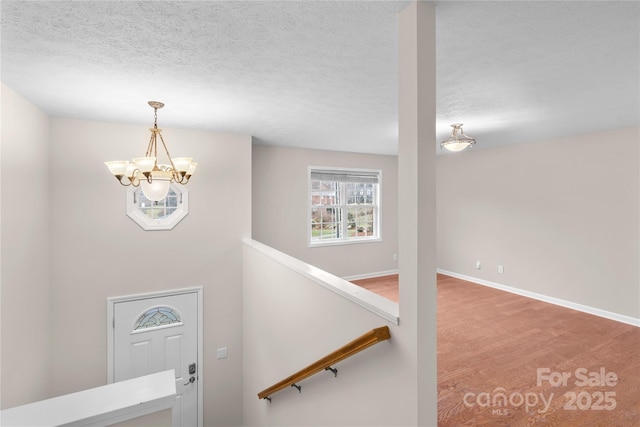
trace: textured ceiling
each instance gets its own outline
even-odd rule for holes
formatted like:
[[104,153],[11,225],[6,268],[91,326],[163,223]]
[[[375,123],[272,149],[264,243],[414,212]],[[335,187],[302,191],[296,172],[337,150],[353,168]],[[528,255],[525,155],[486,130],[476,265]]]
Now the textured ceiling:
[[[349,151],[392,154],[397,152],[397,13],[404,3],[393,1],[364,2],[300,1],[267,2],[179,1],[1,1],[1,80],[51,116],[148,124],[152,124],[153,112],[145,102],[158,99],[167,105],[159,114],[160,125],[252,134],[260,143]],[[437,140],[446,138],[450,123],[463,122],[466,133],[477,138],[479,148],[640,124],[640,2],[602,2],[458,2],[437,2]]]

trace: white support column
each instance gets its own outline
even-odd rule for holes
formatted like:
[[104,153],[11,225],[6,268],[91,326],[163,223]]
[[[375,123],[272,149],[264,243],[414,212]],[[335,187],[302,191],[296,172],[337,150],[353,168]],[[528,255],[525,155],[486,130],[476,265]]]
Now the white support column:
[[435,104],[435,9],[431,2],[418,1],[409,5],[400,13],[399,22],[399,194],[399,235],[400,309],[401,326],[406,327],[408,333],[415,333],[415,348],[411,352],[415,357],[416,368],[417,422],[418,426],[436,426],[437,422],[436,295],[436,229],[435,206],[436,201],[435,124],[436,111]]

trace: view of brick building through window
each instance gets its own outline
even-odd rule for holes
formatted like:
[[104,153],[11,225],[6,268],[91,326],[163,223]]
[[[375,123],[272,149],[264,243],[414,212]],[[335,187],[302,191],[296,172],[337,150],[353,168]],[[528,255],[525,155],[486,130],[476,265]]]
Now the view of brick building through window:
[[364,173],[360,171],[327,170],[319,171],[312,170],[310,176],[310,243],[322,243],[379,238],[380,234],[378,221],[380,173],[376,171]]

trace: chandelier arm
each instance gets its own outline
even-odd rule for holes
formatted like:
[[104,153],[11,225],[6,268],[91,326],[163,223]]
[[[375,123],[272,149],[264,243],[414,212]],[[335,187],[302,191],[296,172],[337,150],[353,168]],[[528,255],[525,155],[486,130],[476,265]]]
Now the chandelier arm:
[[166,144],[161,133],[159,133],[161,141],[165,151],[170,163],[172,171],[172,181],[174,181],[181,184],[184,182],[184,174],[178,171],[177,170],[174,164],[171,156],[169,152]]
[[157,125],[154,129],[153,142],[153,155],[156,159],[156,163],[155,164],[157,168],[157,135],[160,134],[161,136],[161,130],[157,128]]
[[121,185],[126,186],[130,186],[131,184],[132,186],[131,181],[129,183],[123,182],[123,178],[125,178],[125,175],[123,174],[117,174],[119,175],[114,175],[115,177]]
[[[115,177],[122,186],[128,186],[139,187],[140,184],[139,179],[135,174],[133,177],[127,177],[123,174],[117,174],[119,175],[114,175]],[[125,177],[128,182],[124,181]]]
[[156,144],[156,139],[155,135],[156,133],[156,129],[154,128],[152,129],[148,129],[151,131],[151,135],[147,149],[145,155],[145,157],[151,157],[151,155],[153,151]]
[[132,172],[132,176],[128,177],[130,184],[127,185],[131,185],[134,187],[138,187],[140,186],[140,182],[139,175],[141,172],[138,170],[140,169],[136,169]]

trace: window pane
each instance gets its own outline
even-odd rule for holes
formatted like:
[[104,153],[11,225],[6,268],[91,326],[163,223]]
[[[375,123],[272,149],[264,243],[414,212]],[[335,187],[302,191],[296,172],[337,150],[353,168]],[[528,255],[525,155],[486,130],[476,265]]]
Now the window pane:
[[365,204],[375,204],[377,199],[376,196],[376,191],[379,185],[375,184],[367,184],[367,187],[364,189],[365,193]]
[[336,217],[336,209],[334,208],[323,208],[319,211],[321,211],[322,218],[322,222],[326,223],[331,222],[335,222],[337,218]]
[[355,185],[357,184],[351,183],[346,183],[346,203],[349,204],[355,204],[357,203],[355,193]]
[[178,206],[178,199],[175,193],[171,192],[170,192],[166,198],[165,201],[165,205],[168,207],[172,207],[174,208]]
[[181,318],[180,313],[169,307],[157,307],[149,310],[141,315],[135,323],[134,330],[153,328],[176,323],[181,323]]
[[311,202],[312,206],[321,205],[334,205],[340,203],[339,198],[340,194],[339,187],[339,183],[322,181],[312,181],[311,192]]
[[337,238],[337,224],[335,223],[324,223],[321,232],[320,238],[323,239],[332,239]]
[[374,223],[372,222],[368,222],[370,223],[366,223],[364,228],[364,232],[366,236],[371,236],[375,235],[374,231]]
[[347,183],[346,188],[347,204],[373,204],[375,200],[375,193],[374,188],[377,187],[377,184],[369,183]]
[[311,239],[316,239],[321,238],[322,222],[322,214],[321,209],[316,208],[312,208],[311,213]]
[[140,187],[133,187],[127,190],[127,215],[145,230],[170,230],[188,214],[188,191],[181,189],[181,186],[171,184],[168,194],[163,200],[157,201],[152,201],[146,198]]
[[363,237],[374,236],[375,234],[374,223],[375,225],[374,208],[372,207],[359,207],[357,208],[349,208],[348,211],[347,228],[349,233],[349,237]]
[[142,212],[149,218],[154,219],[166,219],[176,211],[178,204],[178,195],[172,190],[170,190],[167,196],[163,199],[159,201],[152,201],[147,199],[141,191],[138,192],[139,201],[138,202],[138,209]]
[[[361,179],[362,172],[350,172],[339,169],[337,174],[345,179],[330,180],[335,174],[328,173],[328,169],[319,174],[311,170],[310,187],[310,216],[311,241],[326,240],[346,240],[350,238],[365,238],[377,236],[377,193],[380,179]],[[374,176],[376,172],[367,172]]]
[[317,239],[336,238],[337,234],[336,229],[336,222],[339,216],[336,208],[313,208],[312,210],[311,219],[312,239]]

